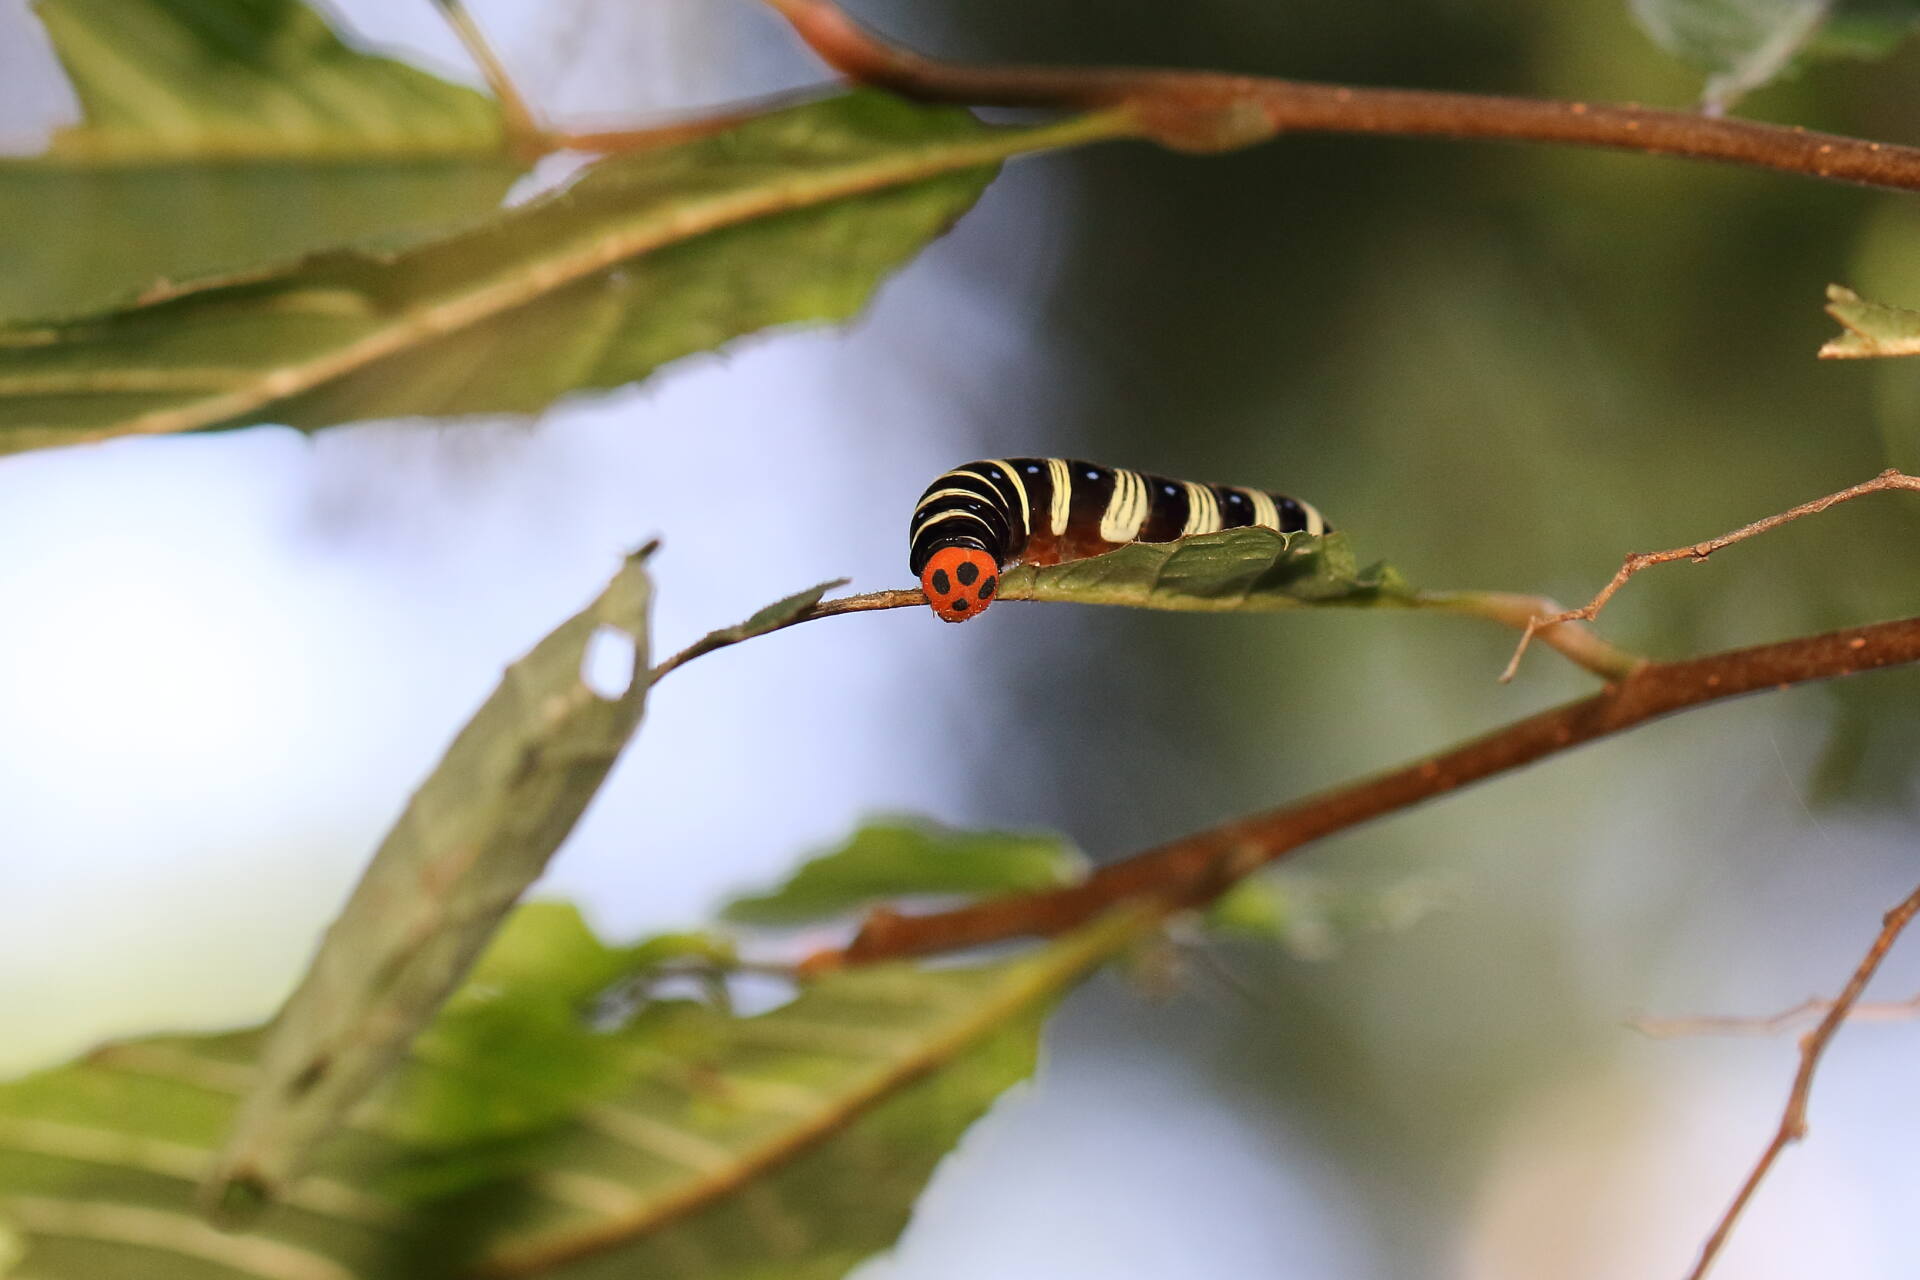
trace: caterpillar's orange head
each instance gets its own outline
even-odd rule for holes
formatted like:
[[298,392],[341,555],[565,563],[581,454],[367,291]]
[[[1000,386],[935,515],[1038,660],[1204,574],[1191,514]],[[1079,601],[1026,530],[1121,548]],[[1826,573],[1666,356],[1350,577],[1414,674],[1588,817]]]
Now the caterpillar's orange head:
[[986,551],[976,548],[949,546],[936,551],[921,570],[921,582],[928,601],[938,616],[949,622],[965,621],[985,611],[992,602],[998,583],[998,566]]

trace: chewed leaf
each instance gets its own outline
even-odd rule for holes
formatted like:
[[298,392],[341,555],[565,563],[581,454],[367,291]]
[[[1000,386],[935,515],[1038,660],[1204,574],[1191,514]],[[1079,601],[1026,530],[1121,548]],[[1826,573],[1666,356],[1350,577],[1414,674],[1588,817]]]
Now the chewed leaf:
[[1121,127],[1111,117],[1029,128],[989,129],[961,110],[910,105],[875,93],[858,93],[766,115],[699,142],[601,160],[564,190],[500,213],[459,233],[392,254],[336,250],[290,266],[155,295],[128,309],[68,322],[0,328],[0,454],[103,439],[275,422],[308,429],[380,417],[537,412],[574,390],[611,389],[642,379],[662,364],[771,326],[845,319],[858,311],[882,279],[960,217],[1011,154],[1110,135]]
[[[507,913],[572,829],[640,721],[648,686],[647,630],[651,591],[642,553],[631,559],[595,602],[563,624],[507,670],[498,688],[461,731],[387,836],[276,1022],[210,1193],[216,1200],[273,1193],[307,1162],[315,1146],[386,1072],[461,980]],[[604,698],[582,679],[583,657],[604,626],[618,627],[635,641],[631,684],[619,698]]]
[[521,910],[403,1067],[318,1154],[313,1170],[243,1231],[217,1232],[195,1215],[194,1189],[253,1072],[262,1032],[149,1039],[108,1046],[77,1062],[0,1086],[0,1260],[42,1280],[150,1277],[184,1280],[450,1280],[491,1277],[677,1276],[691,1257],[710,1261],[702,1275],[837,1277],[894,1241],[935,1165],[998,1094],[1032,1071],[1041,1022],[1054,1000],[1137,934],[1134,920],[1111,918],[1008,962],[965,968],[887,965],[826,976],[774,1011],[744,1018],[689,1002],[656,1002],[623,1026],[586,1030],[579,999],[657,947],[608,948],[564,905],[541,904]]
[[[482,1066],[417,1098],[395,1122],[397,1132],[417,1142],[504,1140],[551,1121],[561,1105],[608,1086],[615,1065],[576,1014],[606,984],[679,959],[725,960],[727,944],[702,934],[674,935],[611,954],[581,929],[546,928],[528,941],[497,945],[476,970],[475,962],[510,909],[565,839],[638,726],[650,685],[666,667],[649,671],[648,625],[652,589],[643,564],[650,548],[634,555],[597,600],[563,624],[507,671],[499,687],[463,729],[383,842],[299,986],[275,1023],[208,1194],[234,1218],[278,1194],[310,1160],[321,1142],[387,1073],[471,970],[475,980],[413,1051],[441,1060],[448,1033],[496,1040]],[[707,638],[725,644],[784,626],[816,603],[830,582],[788,597]],[[622,636],[628,679],[611,697],[588,672],[587,656],[610,630]],[[494,992],[534,985],[551,992],[569,974],[566,1000],[524,1009]],[[560,1054],[559,1064],[515,1073],[514,1044],[531,1055]]]
[[82,121],[58,131],[43,154],[0,159],[0,320],[78,315],[125,303],[158,283],[282,262],[324,246],[356,243],[392,249],[493,211],[524,165],[509,155],[497,103],[399,61],[350,48],[308,6],[292,0],[39,0],[34,6],[80,104]]
[[1920,311],[1884,305],[1866,300],[1851,290],[1839,285],[1829,285],[1826,311],[1847,330],[1840,336],[1827,342],[1818,353],[1823,358],[1863,358],[1920,355]]
[[966,896],[1039,891],[1066,883],[1083,869],[1082,858],[1060,838],[1052,835],[961,831],[925,822],[900,820],[866,824],[842,847],[805,862],[785,883],[767,894],[738,897],[725,907],[725,918],[747,924],[774,925],[804,923],[847,914],[879,901],[922,895]]
[[1162,543],[1136,543],[1099,556],[1046,567],[1016,566],[1001,577],[1000,598],[1115,605],[1185,611],[1266,611],[1332,604],[1406,603],[1414,595],[1396,571],[1382,563],[1358,568],[1344,532],[1315,537],[1302,533],[1283,534],[1261,527],[1247,527]]

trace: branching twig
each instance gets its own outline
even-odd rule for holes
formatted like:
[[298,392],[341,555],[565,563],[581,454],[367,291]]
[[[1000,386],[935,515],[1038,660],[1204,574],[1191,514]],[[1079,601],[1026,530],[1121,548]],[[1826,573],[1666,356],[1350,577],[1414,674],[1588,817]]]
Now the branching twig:
[[1416,594],[1415,606],[1485,618],[1516,629],[1541,630],[1541,642],[1554,648],[1569,660],[1609,681],[1630,676],[1649,660],[1615,645],[1584,626],[1574,625],[1542,629],[1536,621],[1544,615],[1561,616],[1561,606],[1549,597],[1500,592],[1468,591],[1435,592],[1425,591]]
[[736,127],[761,115],[819,97],[818,91],[808,90],[776,94],[730,106],[723,111],[692,115],[662,124],[601,131],[573,131],[547,127],[525,97],[462,0],[433,0],[488,84],[499,105],[509,152],[528,162],[561,149],[603,153],[639,151],[691,141]]
[[963,104],[1075,109],[1123,107],[1132,113],[1140,135],[1186,150],[1220,150],[1250,145],[1284,133],[1327,132],[1567,143],[1711,160],[1902,190],[1920,190],[1920,149],[1747,121],[1618,105],[1331,85],[1209,72],[1112,68],[978,67],[939,62],[887,42],[853,22],[832,0],[767,0],[824,61],[851,80],[920,100]]
[[1663,551],[1630,554],[1610,582],[1583,607],[1530,619],[1500,680],[1510,682],[1534,636],[1573,621],[1591,621],[1628,579],[1646,568],[1683,559],[1700,563],[1717,551],[1802,517],[1815,514],[1857,497],[1888,490],[1920,490],[1920,479],[1889,468],[1873,479],[1754,522],[1733,531],[1702,542]]
[[[766,0],[826,62],[849,79],[924,101],[1066,109],[1123,108],[1138,135],[1181,149],[1211,151],[1248,146],[1285,133],[1321,132],[1546,142],[1685,156],[1899,190],[1920,190],[1920,149],[1747,121],[1622,105],[1332,85],[1221,73],[1123,68],[974,67],[936,61],[882,40],[853,22],[831,0]],[[733,127],[793,97],[787,96],[654,127],[594,132],[555,131],[542,126],[460,0],[434,0],[479,66],[501,105],[509,144],[520,154],[535,156],[558,149],[629,151],[687,141]]]
[[1251,871],[1321,838],[1580,745],[1672,713],[1743,694],[1920,661],[1920,618],[1909,618],[1675,662],[1654,662],[1587,699],[1545,711],[1424,760],[1206,831],[1101,868],[1075,886],[991,900],[948,911],[914,915],[885,910],[873,914],[848,946],[809,958],[809,972],[908,956],[959,950],[1024,936],[1049,936],[1070,930],[1122,901],[1145,897],[1184,906],[1202,906]]
[[1884,916],[1882,928],[1843,989],[1817,1027],[1801,1040],[1801,1060],[1778,1129],[1707,1241],[1695,1266],[1688,1274],[1688,1280],[1703,1280],[1745,1207],[1785,1148],[1804,1137],[1807,1130],[1806,1115],[1811,1086],[1821,1058],[1901,932],[1920,911],[1920,888]]
[[[1770,1015],[1746,1017],[1741,1016],[1711,1015],[1664,1018],[1643,1016],[1630,1019],[1628,1026],[1653,1039],[1671,1039],[1706,1036],[1773,1036],[1825,1015],[1835,1007],[1836,1001],[1820,997],[1810,997],[1800,1003]],[[1901,1001],[1855,1003],[1846,1013],[1847,1022],[1908,1022],[1920,1017],[1920,994]]]

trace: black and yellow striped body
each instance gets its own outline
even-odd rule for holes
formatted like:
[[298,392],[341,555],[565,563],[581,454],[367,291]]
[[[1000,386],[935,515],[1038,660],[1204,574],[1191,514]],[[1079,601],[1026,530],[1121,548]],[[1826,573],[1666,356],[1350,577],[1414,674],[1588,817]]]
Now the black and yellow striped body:
[[1015,564],[1048,565],[1096,555],[1133,542],[1157,542],[1252,525],[1288,532],[1324,533],[1330,528],[1313,506],[1285,496],[1243,487],[1195,483],[1074,460],[1051,458],[1003,458],[971,462],[943,474],[928,487],[916,507],[911,524],[910,570],[920,577],[930,602],[943,619],[962,622],[990,604],[1000,571]]

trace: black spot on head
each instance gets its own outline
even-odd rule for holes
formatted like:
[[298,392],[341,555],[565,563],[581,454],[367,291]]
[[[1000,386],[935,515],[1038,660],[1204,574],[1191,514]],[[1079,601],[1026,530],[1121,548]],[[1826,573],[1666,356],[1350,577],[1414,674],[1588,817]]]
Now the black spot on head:
[[963,613],[967,611],[969,607],[969,603],[964,599],[954,600],[950,606],[951,611],[955,613]]
[[971,586],[979,575],[979,570],[977,565],[971,561],[966,561],[956,567],[955,575],[963,586]]
[[949,593],[952,589],[950,580],[947,573],[944,569],[934,570],[931,578],[932,584],[936,592],[942,594]]
[[996,585],[997,579],[989,575],[982,584],[978,593],[978,598],[983,602],[988,600],[993,595]]

